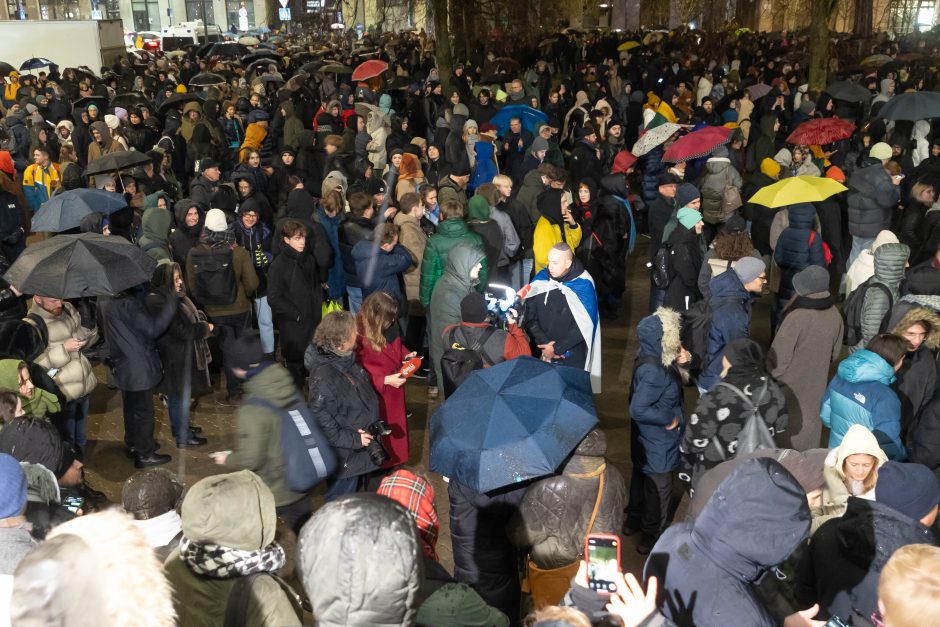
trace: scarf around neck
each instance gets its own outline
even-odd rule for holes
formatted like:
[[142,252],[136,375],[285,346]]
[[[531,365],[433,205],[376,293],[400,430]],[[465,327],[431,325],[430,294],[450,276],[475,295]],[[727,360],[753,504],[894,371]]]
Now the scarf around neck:
[[183,536],[179,546],[180,556],[194,573],[217,579],[224,579],[248,575],[260,572],[274,572],[283,567],[286,561],[286,556],[283,548],[276,541],[256,551],[249,551],[226,547],[210,543],[196,543]]

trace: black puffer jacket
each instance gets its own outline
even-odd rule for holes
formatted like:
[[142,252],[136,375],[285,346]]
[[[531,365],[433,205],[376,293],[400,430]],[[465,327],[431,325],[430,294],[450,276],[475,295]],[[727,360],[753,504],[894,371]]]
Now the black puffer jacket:
[[110,351],[111,367],[118,388],[125,391],[142,391],[151,389],[162,379],[162,365],[156,344],[157,339],[163,334],[176,314],[178,303],[175,293],[168,293],[162,310],[154,316],[150,315],[143,304],[133,296],[125,294],[108,301],[102,306],[105,333]]
[[509,539],[507,532],[509,523],[516,514],[525,493],[527,484],[515,485],[510,488],[488,493],[480,493],[452,479],[447,486],[450,503],[450,519],[455,579],[474,588],[487,603],[511,617],[519,616],[518,552]]
[[851,191],[848,197],[848,211],[849,231],[851,235],[864,238],[875,238],[880,231],[890,228],[892,213],[899,200],[899,187],[894,185],[889,174],[881,164],[879,163],[857,170],[847,182]]
[[[169,238],[174,261],[180,265],[185,271],[186,261],[189,251],[199,243],[199,239],[204,223],[205,211],[196,201],[185,198],[176,202],[174,206],[174,212],[176,220],[176,228],[170,233]],[[192,206],[196,208],[199,214],[199,221],[192,227],[186,226],[185,219],[187,213]]]
[[541,569],[552,569],[562,567],[578,560],[584,548],[584,540],[598,494],[601,475],[604,480],[600,502],[591,532],[596,533],[617,534],[622,525],[626,493],[624,480],[620,472],[606,461],[606,436],[596,428],[587,435],[558,475],[545,478],[533,483],[526,491],[517,514],[511,524],[510,539],[520,548],[528,551],[533,562]]
[[289,361],[298,361],[302,359],[322,315],[322,290],[316,263],[312,255],[298,252],[291,247],[284,247],[271,264],[268,274],[267,295],[269,304],[280,331],[281,348],[283,356]]
[[855,497],[849,497],[844,515],[823,524],[813,536],[808,550],[800,561],[797,579],[797,599],[807,608],[818,601],[821,609],[817,619],[834,615],[844,618],[856,612],[866,617],[871,616],[877,608],[879,575],[887,561],[896,550],[908,544],[938,544],[930,529],[884,504]]
[[338,475],[342,477],[357,476],[376,470],[366,450],[362,447],[358,429],[364,429],[379,418],[378,398],[372,386],[370,377],[355,361],[354,355],[341,356],[309,344],[305,354],[304,365],[310,373],[308,388],[308,403],[310,408],[342,464]]

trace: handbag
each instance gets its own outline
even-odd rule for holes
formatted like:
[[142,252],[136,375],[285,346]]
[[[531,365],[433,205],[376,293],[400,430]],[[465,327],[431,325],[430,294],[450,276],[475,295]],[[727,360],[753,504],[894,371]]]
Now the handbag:
[[[529,557],[527,561],[527,572],[522,584],[522,591],[530,594],[533,606],[536,610],[559,603],[570,588],[571,581],[577,574],[581,561],[584,543],[582,540],[578,561],[552,569],[544,569],[537,567]],[[593,510],[585,533],[585,537],[591,534],[603,493],[605,463],[592,473],[574,475],[572,476],[583,478],[599,475],[598,490]]]

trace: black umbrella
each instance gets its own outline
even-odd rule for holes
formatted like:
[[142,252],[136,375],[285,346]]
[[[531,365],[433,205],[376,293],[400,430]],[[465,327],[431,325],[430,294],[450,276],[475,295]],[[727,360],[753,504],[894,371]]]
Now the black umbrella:
[[80,66],[78,67],[66,68],[67,70],[70,69],[76,74],[76,78],[79,80],[86,78],[93,80],[97,80],[97,76],[88,68],[84,66]]
[[91,104],[95,104],[100,109],[106,108],[108,104],[108,99],[102,96],[87,96],[74,101],[73,106],[74,109],[85,108]]
[[189,82],[189,87],[204,87],[222,84],[226,82],[224,77],[214,73],[205,72],[194,76]]
[[126,202],[121,194],[98,189],[78,188],[54,195],[50,200],[43,203],[33,217],[31,227],[34,232],[51,232],[58,233],[79,227],[83,218],[91,213],[99,212],[108,215],[127,206]]
[[4,62],[0,62],[0,76],[8,76],[11,72],[16,71],[14,67],[8,63]]
[[878,113],[878,117],[891,120],[904,120],[915,121],[940,117],[940,93],[929,91],[916,91],[896,95],[883,106]]
[[234,42],[216,42],[206,52],[205,56],[219,56],[225,58],[237,58],[251,53],[250,49],[246,46],[240,43]]
[[118,171],[128,169],[151,162],[151,159],[144,153],[137,151],[123,151],[104,155],[89,164],[84,172],[85,176],[92,176],[98,174]]
[[37,294],[62,299],[76,298],[101,295],[112,295],[150,280],[156,264],[152,258],[122,237],[87,233],[79,235],[59,235],[27,247],[3,277],[25,294]]
[[267,71],[269,66],[272,65],[278,66],[277,60],[265,58],[257,60],[246,66],[246,73],[250,73],[253,72],[257,74],[262,74]]
[[158,110],[159,113],[164,114],[170,109],[176,106],[187,102],[196,101],[202,102],[202,98],[197,94],[192,92],[186,93],[175,93],[166,99],[159,105]]
[[54,64],[51,60],[41,57],[36,58],[31,58],[23,62],[20,67],[20,71],[27,71],[44,67],[47,67]]
[[240,61],[247,66],[261,59],[266,59],[273,60],[276,64],[280,58],[276,51],[257,50],[255,52],[241,57]]
[[873,96],[867,88],[856,82],[849,80],[842,80],[830,84],[824,91],[829,94],[832,98],[855,103],[865,102]]
[[128,93],[119,94],[113,97],[110,102],[111,107],[121,107],[127,109],[140,106],[145,106],[152,110],[153,109],[152,105],[148,99],[140,93],[132,92]]

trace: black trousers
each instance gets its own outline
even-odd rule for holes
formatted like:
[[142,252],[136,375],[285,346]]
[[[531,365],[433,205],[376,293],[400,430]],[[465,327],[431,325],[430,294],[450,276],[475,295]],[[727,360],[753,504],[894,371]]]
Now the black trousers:
[[152,389],[140,391],[122,391],[123,412],[125,436],[125,444],[140,456],[150,456],[156,449],[156,444],[153,436],[155,421]]
[[633,465],[630,484],[627,511],[627,518],[632,521],[638,521],[642,531],[653,538],[657,537],[668,523],[672,509],[672,486],[673,472],[647,474],[641,470],[645,459],[645,453],[638,437],[638,429],[631,423],[631,457]]
[[228,357],[232,343],[251,329],[251,311],[245,313],[223,316],[213,316],[212,321],[218,329],[220,345],[223,355],[223,372],[225,377],[227,390],[230,395],[241,391],[241,383],[231,372],[228,362]]
[[301,529],[312,514],[313,506],[312,501],[309,495],[305,495],[302,499],[290,504],[276,507],[276,513],[284,522],[289,527],[296,533],[299,534]]

